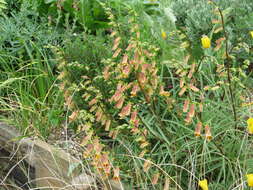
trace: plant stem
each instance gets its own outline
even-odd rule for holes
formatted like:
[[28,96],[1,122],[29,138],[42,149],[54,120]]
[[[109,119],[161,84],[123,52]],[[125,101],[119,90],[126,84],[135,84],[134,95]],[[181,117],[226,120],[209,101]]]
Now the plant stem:
[[233,91],[232,87],[231,76],[230,65],[231,67],[231,58],[229,57],[228,42],[228,36],[225,27],[224,17],[222,12],[220,8],[218,6],[218,10],[221,17],[222,25],[223,30],[225,38],[225,48],[226,58],[224,62],[224,65],[226,69],[227,74],[227,78],[229,85],[229,93],[231,97],[232,106],[234,119],[235,123],[235,129],[237,129],[237,117],[236,108],[235,104]]

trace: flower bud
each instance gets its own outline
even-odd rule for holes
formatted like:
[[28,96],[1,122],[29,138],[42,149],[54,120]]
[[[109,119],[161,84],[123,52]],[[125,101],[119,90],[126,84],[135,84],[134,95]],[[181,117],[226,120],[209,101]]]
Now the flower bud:
[[211,44],[210,38],[208,36],[204,35],[201,39],[202,47],[205,48],[210,48]]

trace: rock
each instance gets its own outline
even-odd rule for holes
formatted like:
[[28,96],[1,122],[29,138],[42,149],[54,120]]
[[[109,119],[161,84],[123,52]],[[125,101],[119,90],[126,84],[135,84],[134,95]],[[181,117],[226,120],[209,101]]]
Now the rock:
[[3,149],[17,156],[24,157],[24,161],[25,159],[29,165],[35,167],[36,182],[37,188],[54,190],[55,189],[73,190],[76,188],[72,188],[71,182],[72,178],[80,174],[80,171],[74,170],[68,175],[71,165],[80,163],[81,161],[75,158],[69,154],[62,150],[58,149],[53,146],[46,143],[38,139],[22,138],[21,140],[21,134],[14,127],[1,123],[0,124],[0,149]]
[[[96,176],[91,176],[84,173],[80,174],[80,172],[77,167],[72,167],[81,164],[81,160],[75,158],[66,152],[38,139],[23,138],[16,128],[0,123],[0,149],[4,149],[10,153],[15,153],[15,155],[22,157],[29,165],[34,167],[35,171],[35,179],[36,185],[38,189],[59,190],[59,189],[70,190],[89,190],[96,189]],[[126,185],[114,180],[109,180],[105,182],[107,190],[125,190],[129,189]],[[74,146],[72,149],[74,150]]]
[[16,129],[12,127],[0,122],[0,147],[6,149],[7,151],[11,151],[14,150],[16,145],[15,142],[18,141],[18,137],[22,136],[21,135]]
[[106,184],[107,186],[107,190],[127,190],[127,188],[125,188],[125,187],[121,182],[113,180],[109,180],[109,182],[108,180]]
[[71,183],[72,178],[78,175],[80,173],[74,169],[71,173],[71,175],[67,175],[71,165],[80,163],[80,160],[76,159],[69,154],[62,150],[56,148],[40,140],[33,140],[26,138],[20,141],[21,147],[26,147],[27,151],[27,158],[29,158],[29,163],[35,167],[36,173],[36,178],[37,188],[48,188],[52,190],[61,188],[67,190],[73,190]]
[[95,184],[96,180],[92,177],[84,173],[74,178],[73,179],[71,182],[72,186],[78,190],[88,190],[95,186]]

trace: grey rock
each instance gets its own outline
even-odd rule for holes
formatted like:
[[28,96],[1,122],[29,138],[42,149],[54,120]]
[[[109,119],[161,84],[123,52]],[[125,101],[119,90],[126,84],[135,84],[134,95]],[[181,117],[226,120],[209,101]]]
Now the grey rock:
[[74,187],[78,190],[88,190],[95,186],[96,179],[95,181],[94,177],[88,175],[84,173],[72,179],[71,183],[72,185],[72,187]]

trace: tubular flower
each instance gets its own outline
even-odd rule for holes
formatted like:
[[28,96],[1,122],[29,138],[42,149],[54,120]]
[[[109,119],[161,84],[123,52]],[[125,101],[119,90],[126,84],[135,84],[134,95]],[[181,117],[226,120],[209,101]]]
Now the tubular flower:
[[207,140],[211,140],[212,138],[211,130],[208,124],[207,126],[206,124],[205,129],[205,135]]
[[202,47],[205,48],[210,48],[211,44],[211,41],[209,37],[205,35],[201,38]]
[[183,111],[185,114],[187,112],[189,107],[190,102],[187,98],[184,102]]
[[253,134],[253,118],[249,118],[247,121],[248,126],[248,130],[249,134]]
[[208,190],[208,186],[207,179],[203,179],[205,180],[200,180],[198,184],[201,188],[203,190]]
[[253,174],[248,174],[246,175],[247,179],[247,182],[249,187],[253,187]]
[[250,34],[253,39],[253,31],[250,31]]
[[130,115],[131,109],[131,105],[132,107],[131,103],[128,103],[125,107],[124,106],[119,114],[120,117],[123,118],[126,116]]
[[202,123],[200,122],[198,122],[196,126],[195,131],[194,133],[195,137],[199,137],[201,135]]

